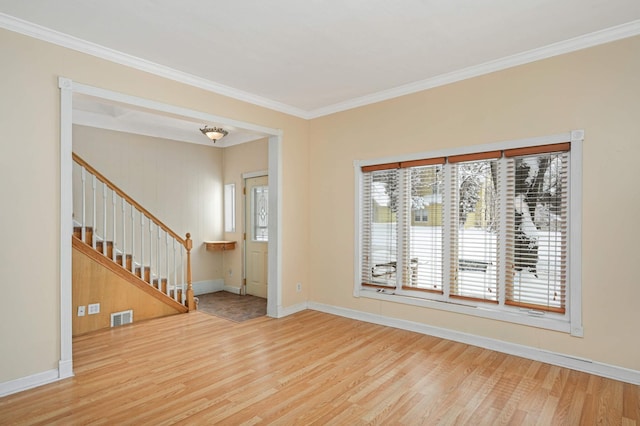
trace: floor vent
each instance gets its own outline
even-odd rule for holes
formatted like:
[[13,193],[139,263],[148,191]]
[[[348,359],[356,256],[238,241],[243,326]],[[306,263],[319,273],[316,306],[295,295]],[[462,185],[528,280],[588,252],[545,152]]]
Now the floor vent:
[[124,311],[111,314],[111,327],[115,327],[123,325],[133,323],[133,313],[132,309],[127,311]]

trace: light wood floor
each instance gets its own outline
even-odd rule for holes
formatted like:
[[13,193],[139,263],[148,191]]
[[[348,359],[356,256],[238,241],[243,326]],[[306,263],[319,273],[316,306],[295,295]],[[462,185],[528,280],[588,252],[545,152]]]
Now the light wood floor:
[[265,317],[238,323],[197,312],[162,318],[74,338],[75,377],[0,399],[0,424],[120,425],[125,424],[284,424],[488,424],[598,424],[627,425],[640,424],[640,387],[433,337],[347,319],[313,311],[306,311],[278,320]]

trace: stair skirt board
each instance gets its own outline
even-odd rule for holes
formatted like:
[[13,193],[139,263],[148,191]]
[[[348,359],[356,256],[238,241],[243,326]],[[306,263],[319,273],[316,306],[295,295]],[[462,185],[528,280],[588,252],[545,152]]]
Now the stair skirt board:
[[[155,287],[160,289],[158,285],[158,278],[152,274],[151,268],[145,265],[143,270],[139,262],[133,262],[133,274]],[[103,240],[102,238],[96,235],[96,251],[99,253],[104,255],[102,248]],[[107,245],[108,245],[106,257],[113,260],[113,241],[107,241]],[[124,257],[126,261],[125,269],[131,273],[131,262],[133,258],[131,254],[126,254]],[[123,267],[122,260],[123,256],[121,251],[116,248],[115,253],[116,258],[115,263]],[[165,294],[167,278],[161,278],[161,283],[164,283],[162,290]],[[79,240],[81,240],[80,236],[76,235],[76,231],[74,231],[74,236]],[[92,246],[90,241],[85,243],[90,247]],[[144,277],[140,275],[144,269]],[[73,227],[77,229],[81,227]],[[175,286],[171,285],[171,289]]]
[[[133,274],[147,283],[160,290],[166,294],[167,278],[160,278],[160,286],[158,283],[158,278],[152,274],[151,268],[147,266],[142,267],[139,262],[133,262]],[[91,239],[95,236],[96,244],[96,251],[104,255],[110,259],[113,259],[113,241],[107,241],[107,249],[105,254],[101,247],[104,243],[104,239],[99,235],[93,235],[93,227],[87,225],[86,230],[85,243],[92,248],[92,243]],[[201,281],[204,285],[205,290],[200,293],[193,293],[196,295],[211,292],[220,291],[224,289],[224,279]],[[126,268],[126,270],[131,272],[132,267],[131,263],[133,258],[132,254],[126,254],[123,259],[126,259],[125,266],[122,260],[123,256],[121,250],[115,248],[115,263]],[[81,235],[82,226],[77,221],[73,220],[73,225],[74,235],[78,240],[82,240]],[[174,298],[173,293],[174,285],[170,285],[170,289],[169,297]],[[186,283],[185,286],[185,294],[181,297],[186,298]],[[144,270],[144,276],[142,276],[142,270]],[[207,290],[212,287],[214,290]],[[195,282],[193,284],[195,292]],[[182,304],[182,301],[177,301]]]
[[[153,297],[172,307],[180,312],[187,312],[186,306],[179,301],[173,300],[173,290],[169,295],[157,292],[157,285],[150,284],[137,277],[128,270],[126,271],[119,265],[101,254],[77,238],[72,238],[74,248],[79,250],[87,256],[113,272],[121,278],[129,282]],[[166,290],[166,279],[162,279],[161,283],[165,282],[164,286]],[[169,290],[172,290],[173,286],[172,284]]]

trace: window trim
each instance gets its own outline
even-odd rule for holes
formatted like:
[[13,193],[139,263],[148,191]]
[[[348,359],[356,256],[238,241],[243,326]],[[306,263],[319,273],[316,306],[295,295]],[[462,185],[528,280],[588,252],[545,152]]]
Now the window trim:
[[[388,301],[470,315],[568,333],[577,337],[583,337],[581,288],[582,170],[582,145],[584,138],[584,130],[574,130],[567,132],[553,135],[492,143],[474,146],[461,147],[382,158],[354,161],[355,186],[354,279],[354,296]],[[445,300],[445,296],[431,295],[427,298],[417,297],[415,290],[370,288],[362,286],[360,272],[362,268],[362,225],[361,221],[363,185],[363,171],[380,170],[376,167],[391,168],[425,159],[446,157],[473,158],[478,155],[486,155],[491,152],[527,149],[541,145],[562,144],[571,143],[571,157],[569,167],[569,195],[568,216],[569,220],[568,233],[571,237],[568,248],[567,289],[566,314],[559,315],[549,312],[542,314],[538,311],[503,305],[494,310],[492,304],[476,303],[464,300]]]

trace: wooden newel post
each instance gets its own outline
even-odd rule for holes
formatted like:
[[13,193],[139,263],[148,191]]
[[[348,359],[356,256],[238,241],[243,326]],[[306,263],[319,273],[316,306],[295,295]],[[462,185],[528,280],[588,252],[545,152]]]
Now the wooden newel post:
[[193,243],[190,237],[190,233],[187,233],[186,236],[185,245],[187,257],[187,291],[186,295],[187,299],[187,306],[189,311],[195,311],[196,307],[192,285],[191,255],[191,251]]

